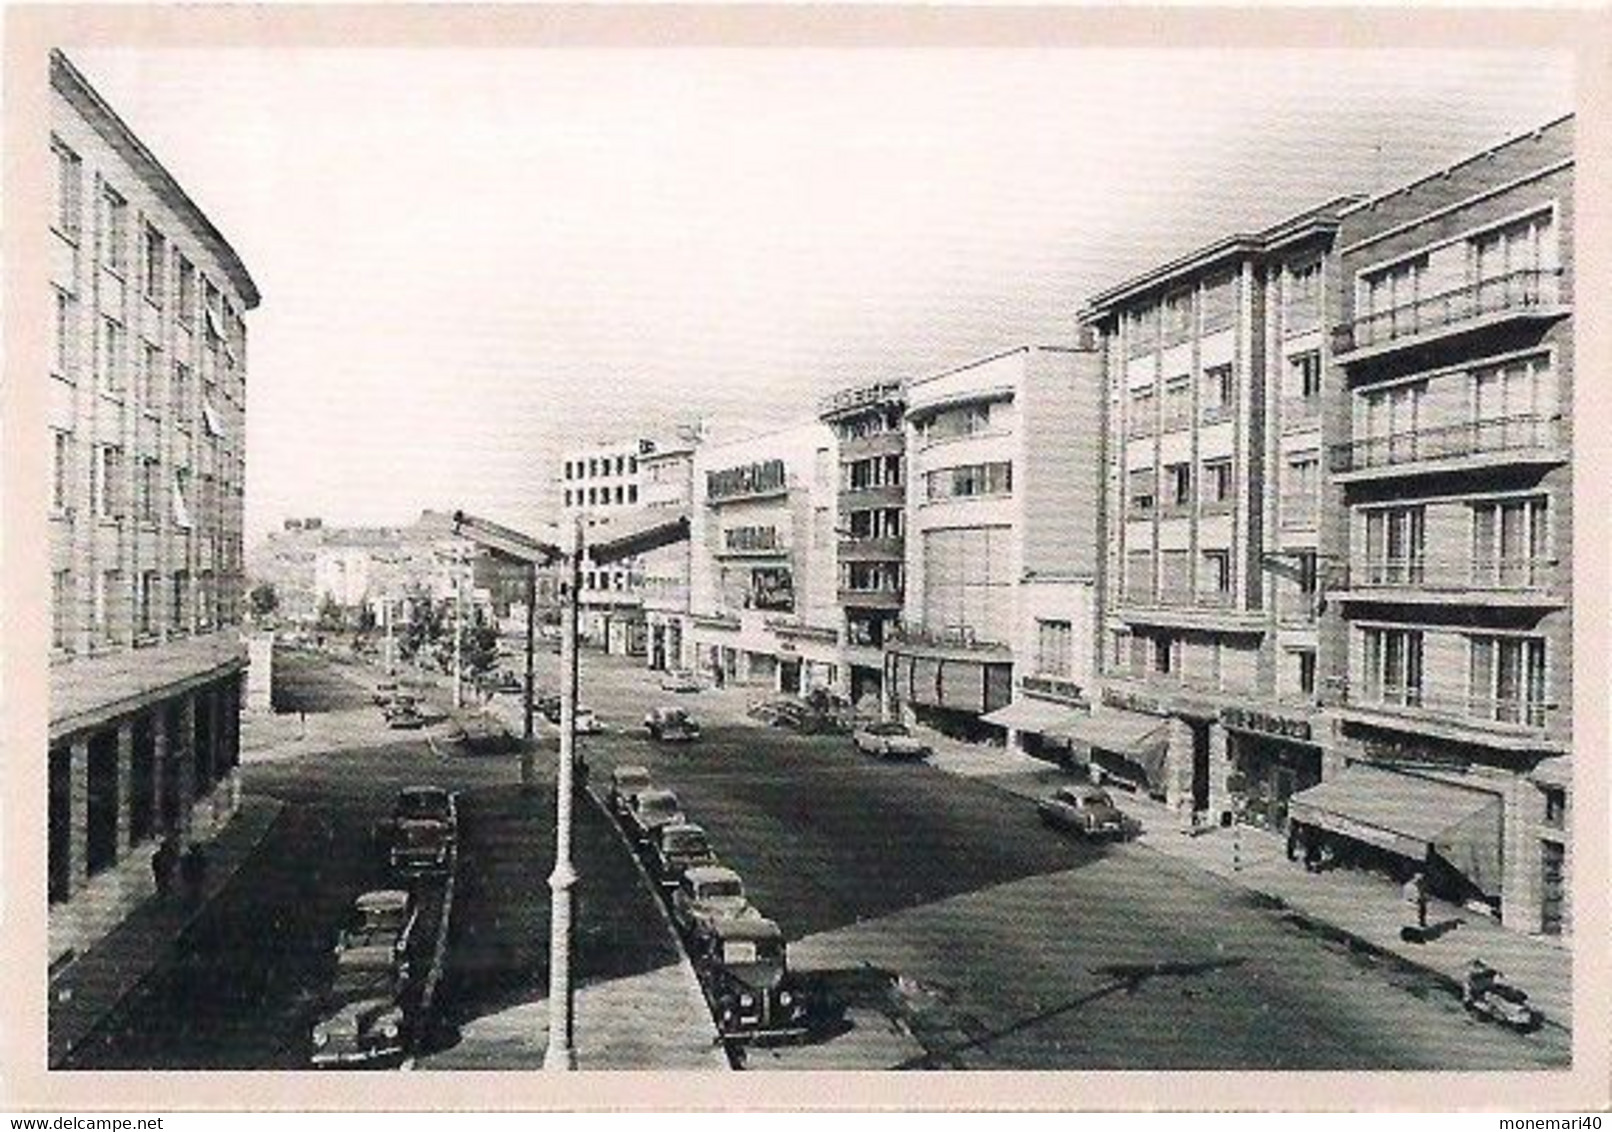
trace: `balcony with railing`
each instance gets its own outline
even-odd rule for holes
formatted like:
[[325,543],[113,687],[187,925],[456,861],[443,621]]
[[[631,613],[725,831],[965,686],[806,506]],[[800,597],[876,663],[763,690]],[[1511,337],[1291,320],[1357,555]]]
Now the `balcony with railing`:
[[1333,592],[1340,600],[1433,603],[1464,601],[1498,605],[1553,606],[1566,603],[1564,570],[1554,558],[1399,558],[1351,562],[1342,572],[1341,589]]
[[1551,319],[1567,313],[1560,299],[1560,269],[1525,269],[1475,281],[1452,289],[1383,310],[1365,314],[1334,330],[1333,349],[1338,360],[1344,363],[1484,327],[1524,319]]
[[1440,472],[1484,465],[1562,462],[1567,458],[1559,415],[1526,414],[1514,416],[1417,429],[1332,446],[1329,464],[1333,474],[1353,480]]
[[1547,734],[1555,722],[1561,707],[1539,695],[1498,696],[1434,691],[1422,685],[1362,682],[1336,682],[1334,688],[1345,720],[1393,726],[1410,726],[1455,739],[1467,739],[1531,749],[1557,745]]
[[841,537],[838,546],[838,556],[841,562],[867,561],[882,562],[903,562],[905,554],[905,541],[899,536]]

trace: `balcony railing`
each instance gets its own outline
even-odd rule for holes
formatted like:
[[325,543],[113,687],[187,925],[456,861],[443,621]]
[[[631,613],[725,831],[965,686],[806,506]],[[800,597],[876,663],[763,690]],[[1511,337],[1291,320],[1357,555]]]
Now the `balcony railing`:
[[1352,590],[1387,589],[1410,589],[1434,592],[1490,591],[1527,592],[1549,592],[1560,583],[1558,564],[1554,559],[1537,558],[1474,559],[1469,557],[1456,559],[1397,558],[1351,563],[1344,572],[1342,588]]
[[1558,706],[1536,697],[1502,697],[1432,692],[1419,685],[1389,684],[1345,684],[1340,686],[1343,702],[1349,706],[1365,709],[1380,709],[1396,712],[1408,710],[1465,722],[1507,725],[1532,729],[1544,729],[1555,714]]
[[1332,473],[1343,473],[1494,453],[1553,450],[1561,445],[1560,417],[1541,414],[1522,415],[1407,431],[1332,446],[1330,462]]
[[1559,300],[1559,270],[1526,269],[1472,282],[1457,288],[1363,316],[1335,329],[1333,349],[1338,355],[1379,346],[1426,333],[1449,328],[1490,315],[1554,306]]
[[888,643],[899,644],[928,645],[964,649],[992,650],[1006,647],[1006,642],[981,638],[974,626],[961,624],[936,627],[892,621],[888,629],[886,639]]

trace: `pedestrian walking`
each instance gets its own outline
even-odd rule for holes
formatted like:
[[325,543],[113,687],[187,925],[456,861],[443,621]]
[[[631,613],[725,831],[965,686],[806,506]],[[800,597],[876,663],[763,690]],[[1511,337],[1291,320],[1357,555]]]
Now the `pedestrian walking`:
[[1415,926],[1418,936],[1427,928],[1427,917],[1428,897],[1424,873],[1416,872],[1406,883],[1402,891],[1403,897],[1407,905],[1415,909]]

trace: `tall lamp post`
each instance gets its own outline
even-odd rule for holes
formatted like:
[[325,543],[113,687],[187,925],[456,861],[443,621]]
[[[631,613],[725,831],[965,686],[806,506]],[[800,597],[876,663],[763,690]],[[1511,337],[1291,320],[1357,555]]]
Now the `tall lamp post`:
[[[645,528],[626,532],[587,548],[584,537],[585,520],[578,514],[564,548],[458,511],[454,514],[455,531],[481,545],[530,563],[529,598],[535,605],[535,571],[537,563],[565,560],[566,593],[562,616],[560,747],[557,778],[556,831],[556,862],[548,881],[551,889],[551,914],[548,1041],[544,1061],[544,1070],[565,1071],[576,1069],[574,1037],[574,990],[570,974],[572,942],[572,894],[577,878],[571,855],[572,813],[575,789],[576,713],[579,670],[578,615],[583,554],[600,566],[688,539],[689,521],[686,514],[658,516]],[[529,659],[527,710],[527,727],[530,734],[531,691]],[[529,658],[535,617],[528,613]]]

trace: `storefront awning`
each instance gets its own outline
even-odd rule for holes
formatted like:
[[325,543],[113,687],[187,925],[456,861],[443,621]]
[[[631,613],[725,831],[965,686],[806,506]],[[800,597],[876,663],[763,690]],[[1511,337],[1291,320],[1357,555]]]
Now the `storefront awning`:
[[1500,795],[1485,790],[1357,764],[1331,780],[1294,795],[1289,804],[1290,819],[1312,825],[1420,862],[1433,853],[1470,880],[1485,896],[1499,894],[1502,805]]
[[1030,698],[1020,698],[982,717],[982,721],[1002,727],[1037,734],[1056,734],[1060,736],[1068,734],[1071,724],[1086,714],[1066,706]]
[[[1168,754],[1168,720],[1157,716],[1115,708],[1105,708],[1090,715],[1075,713],[1067,723],[1055,730],[1055,734],[1087,744],[1096,752],[1108,752],[1142,770],[1146,785],[1156,789],[1161,787]],[[1108,769],[1128,777],[1134,777],[1112,761],[1094,755],[1094,760]]]

